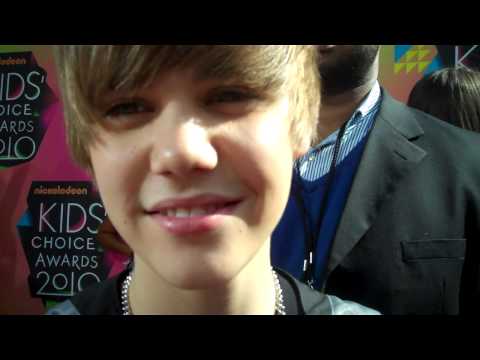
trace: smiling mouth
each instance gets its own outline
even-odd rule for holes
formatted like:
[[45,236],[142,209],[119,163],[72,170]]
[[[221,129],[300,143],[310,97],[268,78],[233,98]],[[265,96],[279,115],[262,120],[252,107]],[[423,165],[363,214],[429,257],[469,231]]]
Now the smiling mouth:
[[158,205],[151,211],[147,212],[151,219],[161,226],[164,230],[178,238],[185,236],[190,237],[194,235],[202,235],[219,228],[225,222],[226,217],[234,213],[243,200],[243,199],[234,200],[217,197],[204,196],[188,200],[168,200]]
[[148,213],[151,215],[155,215],[164,217],[182,219],[191,218],[195,218],[208,216],[225,213],[227,210],[232,208],[239,204],[242,201],[230,201],[230,202],[207,204],[200,206],[192,206],[172,207],[161,209],[154,211]]

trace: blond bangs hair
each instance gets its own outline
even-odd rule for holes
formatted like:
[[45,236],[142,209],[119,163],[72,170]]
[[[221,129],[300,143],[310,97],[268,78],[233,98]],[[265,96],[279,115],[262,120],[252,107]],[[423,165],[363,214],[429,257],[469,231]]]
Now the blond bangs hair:
[[84,167],[90,167],[90,161],[88,147],[95,138],[93,126],[100,118],[100,108],[105,97],[115,91],[130,93],[149,86],[162,72],[175,69],[193,69],[199,78],[204,79],[235,80],[257,92],[273,99],[282,94],[288,94],[290,100],[291,136],[294,146],[303,148],[312,144],[316,139],[316,127],[320,105],[320,82],[316,62],[316,52],[313,45],[119,45],[64,45],[53,47],[64,108],[67,139],[74,160]]

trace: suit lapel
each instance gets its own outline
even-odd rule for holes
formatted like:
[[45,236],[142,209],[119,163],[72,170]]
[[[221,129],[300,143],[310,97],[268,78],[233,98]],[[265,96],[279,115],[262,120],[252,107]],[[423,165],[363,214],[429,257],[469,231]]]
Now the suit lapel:
[[348,198],[333,244],[327,270],[328,275],[340,263],[367,231],[371,226],[384,202],[388,200],[396,190],[398,185],[415,169],[425,156],[426,152],[412,142],[423,135],[423,130],[410,112],[406,108],[383,91],[383,99],[379,113],[367,143]]

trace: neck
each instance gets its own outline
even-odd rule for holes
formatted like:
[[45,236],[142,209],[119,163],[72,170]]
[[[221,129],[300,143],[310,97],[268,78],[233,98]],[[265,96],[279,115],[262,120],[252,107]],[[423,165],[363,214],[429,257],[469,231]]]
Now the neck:
[[376,60],[365,78],[365,82],[361,85],[352,89],[350,89],[342,93],[330,96],[327,94],[322,94],[322,98],[320,114],[317,133],[317,139],[320,141],[324,139],[329,135],[341,127],[344,123],[350,119],[354,112],[369,93],[377,81],[378,75],[378,63],[379,59],[377,55]]
[[264,246],[249,263],[228,281],[217,283],[206,288],[191,290],[177,287],[165,280],[139,259],[135,258],[135,269],[133,273],[129,296],[132,313],[138,315],[256,315],[273,315],[275,307],[275,288],[269,260],[270,247],[268,240]]

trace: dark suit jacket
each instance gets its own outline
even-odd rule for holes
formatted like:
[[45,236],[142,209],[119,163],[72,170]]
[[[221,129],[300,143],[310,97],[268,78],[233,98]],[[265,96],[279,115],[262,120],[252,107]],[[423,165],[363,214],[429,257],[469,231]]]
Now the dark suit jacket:
[[369,138],[332,246],[325,289],[327,293],[371,307],[385,314],[442,314],[479,313],[480,304],[479,281],[480,235],[480,135],[460,129],[397,102],[384,91],[381,108]]

